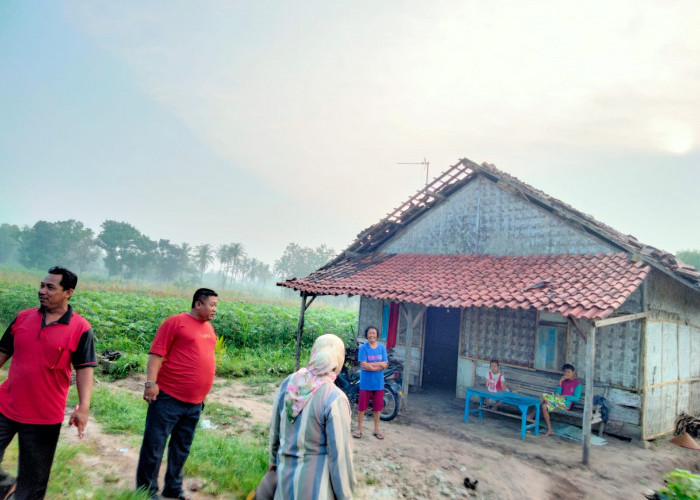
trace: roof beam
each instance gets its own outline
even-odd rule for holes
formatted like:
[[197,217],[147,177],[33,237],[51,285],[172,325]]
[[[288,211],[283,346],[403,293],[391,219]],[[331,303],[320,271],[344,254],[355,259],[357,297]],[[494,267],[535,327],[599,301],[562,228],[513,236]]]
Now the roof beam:
[[622,316],[618,316],[614,317],[595,321],[594,326],[598,328],[615,324],[632,321],[639,319],[647,318],[647,312],[640,312],[642,313],[631,314]]

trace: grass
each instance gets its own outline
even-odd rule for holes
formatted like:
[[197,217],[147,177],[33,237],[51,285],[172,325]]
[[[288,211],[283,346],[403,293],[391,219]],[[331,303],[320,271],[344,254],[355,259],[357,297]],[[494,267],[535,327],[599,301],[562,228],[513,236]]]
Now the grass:
[[[256,486],[266,469],[268,460],[267,451],[267,426],[252,425],[249,433],[239,436],[232,436],[224,431],[197,429],[190,454],[183,471],[186,475],[199,477],[205,480],[204,492],[215,495],[222,494],[243,498]],[[103,386],[96,386],[92,396],[91,414],[100,424],[104,432],[123,435],[130,435],[138,439],[143,434],[147,407],[137,394],[119,388]],[[202,419],[209,419],[214,424],[222,426],[241,424],[250,417],[250,413],[235,407],[215,402],[206,403]],[[68,404],[75,404],[77,397],[76,389],[71,388]],[[52,476],[51,483],[57,483]],[[79,489],[81,483],[75,483]]]

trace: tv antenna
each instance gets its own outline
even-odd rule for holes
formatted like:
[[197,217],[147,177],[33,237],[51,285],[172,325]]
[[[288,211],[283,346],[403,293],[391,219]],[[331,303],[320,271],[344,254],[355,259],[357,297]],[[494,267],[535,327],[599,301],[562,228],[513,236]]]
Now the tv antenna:
[[429,176],[429,166],[430,164],[428,160],[424,157],[422,162],[399,162],[396,164],[407,165],[421,165],[425,167],[426,172],[426,176],[425,183],[427,187]]

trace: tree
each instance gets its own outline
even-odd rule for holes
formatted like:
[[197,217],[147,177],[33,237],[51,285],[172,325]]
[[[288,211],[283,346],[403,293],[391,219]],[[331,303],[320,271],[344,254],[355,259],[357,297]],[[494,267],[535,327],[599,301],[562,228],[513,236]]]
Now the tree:
[[283,255],[274,264],[274,273],[281,279],[289,279],[295,277],[300,278],[306,276],[324,265],[335,256],[335,251],[323,244],[315,248],[307,247],[302,247],[295,243],[289,243],[285,249]]
[[269,265],[255,258],[243,258],[241,266],[243,275],[247,277],[250,282],[254,282],[264,283],[270,280],[273,276],[270,270]]
[[237,275],[241,274],[241,265],[243,260],[246,256],[246,253],[244,247],[241,243],[232,243],[229,245],[230,249],[231,266],[230,271],[231,277],[233,278]]
[[81,270],[98,256],[95,246],[94,234],[92,230],[84,227],[83,222],[71,220],[53,222],[39,221],[31,227],[25,226],[20,233],[19,262],[26,267],[43,269],[59,264],[73,267],[78,266]]
[[204,273],[208,267],[214,263],[214,251],[213,247],[209,244],[203,244],[195,247],[194,256],[194,264],[200,272],[200,282],[202,279]]
[[150,267],[155,263],[157,243],[142,234],[133,226],[125,222],[120,222],[108,220],[101,225],[102,229],[97,238],[97,243],[107,254],[104,260],[109,276],[121,275],[126,278],[142,278]]
[[692,265],[697,269],[700,270],[700,250],[685,250],[677,253],[677,257],[687,264]]
[[225,288],[229,278],[233,280],[234,276],[240,271],[242,259],[246,256],[244,246],[240,243],[222,244],[217,251],[217,257],[221,264],[220,273],[222,280],[222,287]]
[[20,229],[18,226],[4,223],[0,227],[0,263],[8,262],[15,255],[20,243]]
[[183,255],[183,249],[173,244],[167,239],[162,239],[158,241],[156,250],[157,258],[155,263],[157,278],[163,282],[174,281],[182,271]]
[[70,262],[77,268],[78,272],[84,271],[90,263],[94,262],[100,255],[100,251],[95,239],[93,230],[88,228],[75,235],[75,239],[70,247]]

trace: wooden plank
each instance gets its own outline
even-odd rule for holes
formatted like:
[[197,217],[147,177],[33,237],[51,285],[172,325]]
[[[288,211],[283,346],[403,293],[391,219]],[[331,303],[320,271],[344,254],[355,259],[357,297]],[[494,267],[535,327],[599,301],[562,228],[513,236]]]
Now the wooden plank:
[[609,406],[609,420],[637,425],[641,425],[641,408],[636,408],[626,407],[618,405]]
[[626,315],[603,319],[599,320],[594,323],[595,327],[598,328],[605,326],[642,319],[647,317],[647,312],[641,312],[639,313]]
[[642,398],[640,394],[613,388],[611,388],[608,394],[607,398],[611,405],[620,405],[630,407],[641,408],[642,402]]

